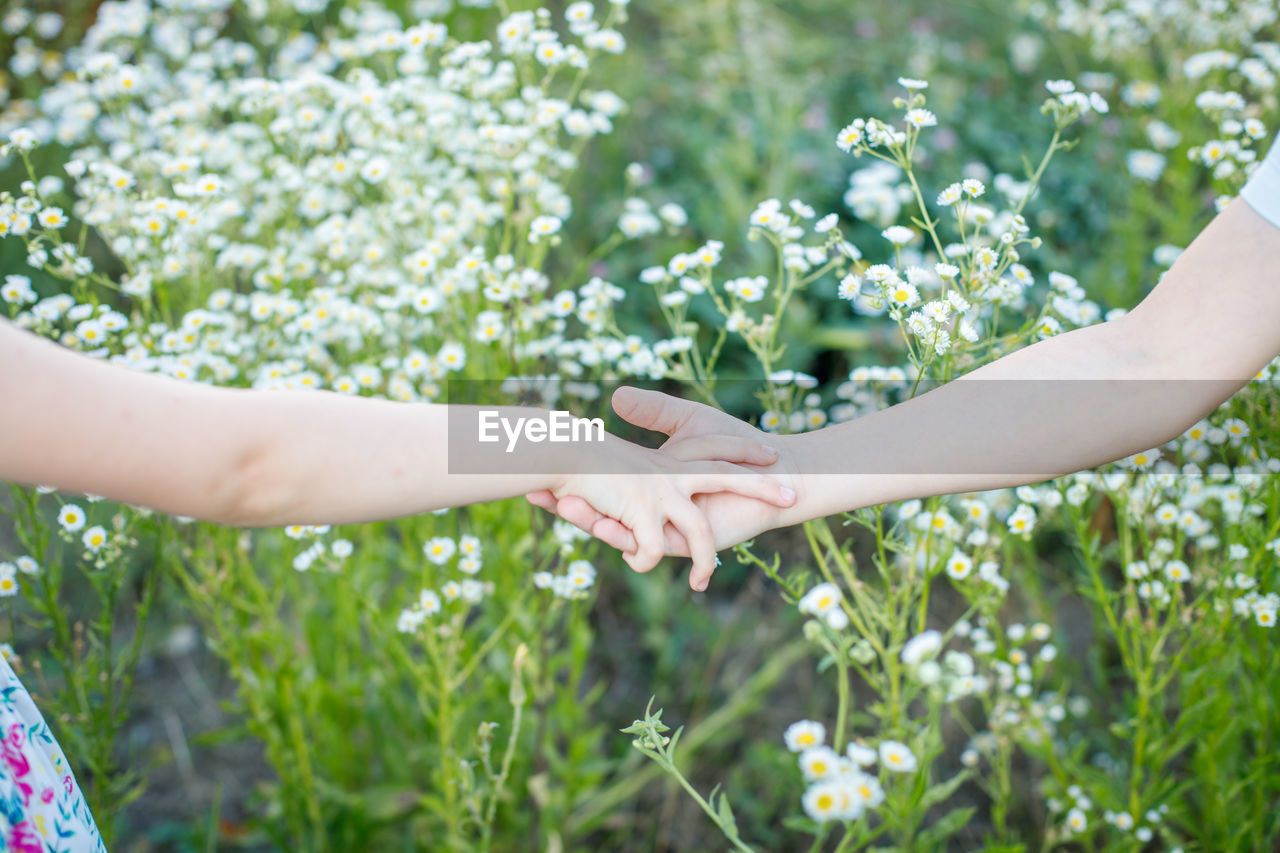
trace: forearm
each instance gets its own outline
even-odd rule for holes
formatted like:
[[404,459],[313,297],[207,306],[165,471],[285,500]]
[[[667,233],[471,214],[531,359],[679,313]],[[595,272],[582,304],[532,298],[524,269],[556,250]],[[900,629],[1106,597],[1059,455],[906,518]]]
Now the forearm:
[[[526,472],[493,475],[451,473],[448,407],[343,397],[332,393],[256,391],[216,388],[128,370],[80,356],[5,323],[0,325],[0,480],[47,485],[216,522],[252,526],[298,523],[342,523],[393,517],[554,487],[575,458],[549,459],[539,445],[508,454],[500,444],[495,469]],[[467,453],[466,436],[460,436],[459,454]],[[452,461],[475,462],[474,455]]]
[[1280,346],[1280,231],[1242,202],[1231,204],[1201,235],[1143,303],[1119,320],[1070,332],[1012,353],[962,378],[912,400],[846,424],[781,440],[798,475],[799,502],[777,522],[782,525],[860,507],[918,497],[1023,485],[1105,463],[1164,444],[1217,407],[1269,361]]
[[[408,404],[311,392],[253,392],[244,403],[246,420],[272,426],[253,439],[253,448],[240,472],[242,501],[230,523],[252,526],[298,523],[352,523],[383,519],[517,496],[540,489],[556,488],[573,464],[573,457],[561,447],[523,443],[506,454],[507,436],[480,460],[475,456],[475,408],[424,404]],[[492,407],[505,418],[546,416],[545,410]],[[468,434],[450,436],[451,428]]]
[[1099,465],[1160,445],[1182,433],[1244,383],[1234,380],[1177,381],[1138,376],[1149,355],[1124,348],[1126,332],[1124,318],[1109,324],[1082,329],[1033,345],[917,398],[842,425],[785,439],[788,454],[799,473],[799,502],[782,525],[867,506],[929,496],[1019,486]]

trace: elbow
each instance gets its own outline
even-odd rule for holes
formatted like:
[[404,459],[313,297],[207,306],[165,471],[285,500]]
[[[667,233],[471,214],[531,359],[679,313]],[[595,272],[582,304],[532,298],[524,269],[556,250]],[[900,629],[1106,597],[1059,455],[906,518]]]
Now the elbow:
[[1165,352],[1163,345],[1166,336],[1161,336],[1159,324],[1152,322],[1148,314],[1140,311],[1140,307],[1111,321],[1088,328],[1097,329],[1099,350],[1105,366],[1101,372],[1106,378],[1135,379],[1158,378],[1162,370],[1170,364],[1169,353]]
[[299,502],[296,487],[285,474],[282,455],[276,442],[264,437],[252,441],[237,453],[215,489],[217,516],[209,519],[214,522],[235,527],[260,527],[277,526],[295,522]]
[[1125,388],[1126,408],[1136,420],[1150,423],[1145,447],[1161,446],[1182,436],[1186,430],[1213,412],[1249,382],[1249,378],[1225,378],[1246,372],[1234,360],[1218,357],[1201,342],[1188,341],[1185,337],[1171,334],[1159,316],[1136,311],[1105,324],[1108,373],[1119,380],[1130,380]]

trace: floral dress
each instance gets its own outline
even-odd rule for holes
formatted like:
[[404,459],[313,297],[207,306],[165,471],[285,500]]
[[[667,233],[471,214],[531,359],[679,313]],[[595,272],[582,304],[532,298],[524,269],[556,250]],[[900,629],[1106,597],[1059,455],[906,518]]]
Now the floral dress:
[[65,757],[28,692],[4,657],[0,653],[0,853],[106,853],[106,849],[86,802]]

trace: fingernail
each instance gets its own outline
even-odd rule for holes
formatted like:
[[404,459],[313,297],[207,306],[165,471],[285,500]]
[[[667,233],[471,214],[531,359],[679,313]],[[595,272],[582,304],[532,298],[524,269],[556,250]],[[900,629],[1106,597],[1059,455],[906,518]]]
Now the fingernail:
[[705,591],[708,585],[708,581],[704,579],[696,581],[693,585],[693,589],[700,592]]
[[778,451],[774,448],[770,446],[764,445],[760,445],[765,455],[772,458],[778,456]]
[[784,486],[780,488],[780,493],[783,500],[789,503],[794,502],[797,496],[796,492],[790,488]]

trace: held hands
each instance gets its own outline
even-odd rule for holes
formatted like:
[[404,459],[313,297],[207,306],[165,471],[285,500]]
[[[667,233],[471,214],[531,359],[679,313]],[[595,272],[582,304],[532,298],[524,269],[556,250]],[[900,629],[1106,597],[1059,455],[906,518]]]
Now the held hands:
[[784,483],[794,483],[796,472],[777,448],[778,439],[712,407],[651,391],[623,387],[614,393],[612,403],[618,415],[636,426],[666,433],[670,438],[658,452],[620,441],[609,451],[634,454],[636,470],[667,475],[659,477],[593,475],[596,480],[610,479],[608,485],[567,482],[558,488],[528,494],[529,502],[555,513],[623,553],[624,559],[634,571],[648,572],[666,555],[693,557],[690,587],[705,590],[715,566],[715,552],[779,525],[780,509],[794,505],[797,495]]

